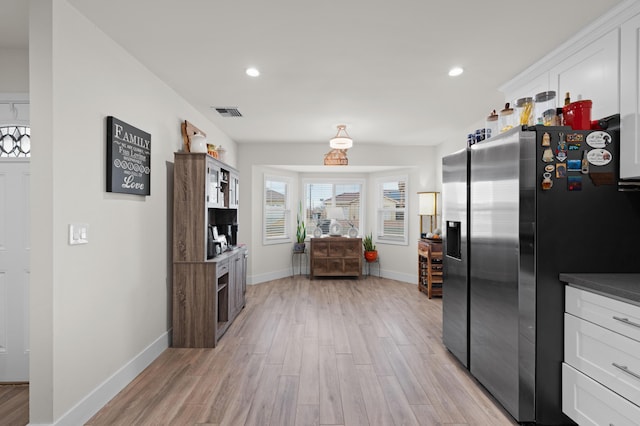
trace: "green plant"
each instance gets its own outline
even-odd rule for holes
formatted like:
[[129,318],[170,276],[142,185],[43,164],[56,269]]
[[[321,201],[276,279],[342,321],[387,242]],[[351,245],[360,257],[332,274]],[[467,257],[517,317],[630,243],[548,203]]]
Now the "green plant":
[[376,247],[374,243],[373,244],[372,234],[370,233],[369,235],[365,235],[364,239],[363,240],[363,247],[365,252],[370,251],[375,251]]
[[303,217],[303,212],[302,201],[300,201],[299,205],[299,209],[297,215],[297,224],[296,237],[297,243],[304,243],[306,238],[306,229]]

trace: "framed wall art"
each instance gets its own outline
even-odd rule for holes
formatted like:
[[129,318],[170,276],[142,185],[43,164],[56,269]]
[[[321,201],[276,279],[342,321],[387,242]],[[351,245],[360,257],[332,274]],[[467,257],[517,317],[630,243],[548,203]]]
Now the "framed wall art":
[[106,168],[107,178],[106,188],[107,192],[132,194],[150,196],[151,152],[151,135],[112,116],[107,116],[107,145]]

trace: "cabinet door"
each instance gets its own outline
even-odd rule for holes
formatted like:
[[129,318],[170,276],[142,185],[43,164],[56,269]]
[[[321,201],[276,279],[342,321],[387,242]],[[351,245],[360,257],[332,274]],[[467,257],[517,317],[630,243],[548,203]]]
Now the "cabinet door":
[[230,315],[230,318],[234,318],[237,312],[237,294],[236,290],[237,286],[236,263],[237,257],[239,256],[235,255],[229,258],[229,273],[228,290],[229,298],[228,303]]
[[245,251],[242,256],[242,278],[241,283],[242,289],[243,307],[244,305],[246,291],[247,275],[247,269],[248,255]]
[[241,252],[237,254],[234,261],[235,275],[234,279],[235,297],[235,302],[236,310],[240,311],[244,305],[244,301],[243,264],[244,253]]
[[215,347],[216,339],[216,330],[217,308],[216,304],[215,267],[212,263],[181,263],[174,264],[173,273],[173,347]]
[[[514,106],[516,100],[525,97],[532,97],[539,93],[550,90],[556,90],[554,89],[550,89],[549,80],[549,72],[545,72],[537,77],[533,78],[524,85],[515,89],[511,89],[505,92],[505,102],[510,102],[512,107]],[[503,106],[501,104],[499,109],[496,105],[496,111],[499,113]]]
[[640,122],[639,118],[640,108],[640,16],[639,14],[622,25],[621,30],[620,83],[620,108],[621,120],[620,163],[620,177],[624,179],[640,178]]
[[239,202],[239,178],[235,173],[230,173],[229,184],[229,208],[238,208]]
[[551,90],[557,90],[558,105],[562,107],[566,91],[570,93],[572,101],[576,101],[579,94],[584,100],[592,100],[592,120],[619,113],[619,86],[618,82],[619,70],[619,29],[614,29],[596,41],[590,44],[567,58],[550,70]]
[[207,180],[206,184],[207,204],[210,207],[220,207],[222,199],[220,189],[220,177],[221,173],[220,168],[216,165],[212,159],[207,158]]

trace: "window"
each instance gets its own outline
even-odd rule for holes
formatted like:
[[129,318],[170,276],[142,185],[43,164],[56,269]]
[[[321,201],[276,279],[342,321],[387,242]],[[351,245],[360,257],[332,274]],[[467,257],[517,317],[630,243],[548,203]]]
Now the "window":
[[289,179],[285,177],[265,176],[264,181],[264,221],[263,244],[274,244],[287,242],[291,242],[290,231],[290,219],[291,215],[290,208],[290,195],[289,193],[290,183]]
[[408,245],[408,224],[406,219],[407,205],[407,176],[395,177],[382,178],[378,180],[377,189],[377,240],[382,243],[399,244]]
[[26,126],[0,126],[0,158],[9,158],[30,157],[30,127]]
[[351,225],[359,230],[360,235],[364,233],[361,227],[363,223],[362,198],[364,181],[360,180],[331,181],[305,180],[304,185],[305,191],[303,204],[305,208],[305,223],[308,235],[312,235],[316,227],[320,227],[324,235],[328,234],[332,216],[341,226],[341,235],[347,235]]

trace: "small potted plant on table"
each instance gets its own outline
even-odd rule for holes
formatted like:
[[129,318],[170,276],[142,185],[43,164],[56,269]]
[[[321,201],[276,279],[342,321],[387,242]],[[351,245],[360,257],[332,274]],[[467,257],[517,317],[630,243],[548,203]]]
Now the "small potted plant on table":
[[365,236],[363,240],[364,256],[367,262],[375,262],[378,255],[375,244],[373,242],[371,233]]
[[299,210],[297,214],[296,244],[295,242],[293,250],[296,253],[303,253],[305,250],[306,229],[302,214],[302,201],[299,205]]

